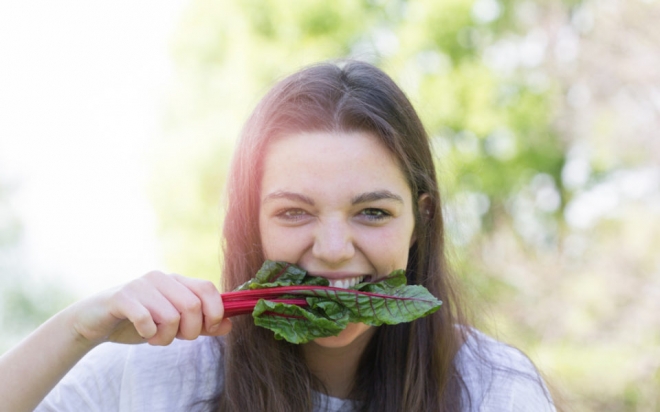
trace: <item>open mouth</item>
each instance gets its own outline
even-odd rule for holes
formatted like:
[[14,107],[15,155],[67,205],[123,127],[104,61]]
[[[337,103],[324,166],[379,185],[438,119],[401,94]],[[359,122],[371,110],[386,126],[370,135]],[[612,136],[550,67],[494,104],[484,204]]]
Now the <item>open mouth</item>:
[[371,277],[369,276],[360,276],[356,277],[352,277],[340,279],[329,279],[329,286],[333,287],[342,288],[346,289],[354,286],[362,282],[367,278],[368,281]]

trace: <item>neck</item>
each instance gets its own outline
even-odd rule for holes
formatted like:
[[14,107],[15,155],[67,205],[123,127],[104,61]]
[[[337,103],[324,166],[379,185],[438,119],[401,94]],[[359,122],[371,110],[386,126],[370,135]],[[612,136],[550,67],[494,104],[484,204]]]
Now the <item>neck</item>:
[[344,399],[348,398],[353,387],[359,361],[364,350],[376,329],[370,328],[367,332],[363,333],[347,345],[339,347],[329,347],[313,341],[303,345],[303,352],[307,366],[310,370],[324,385],[330,396]]

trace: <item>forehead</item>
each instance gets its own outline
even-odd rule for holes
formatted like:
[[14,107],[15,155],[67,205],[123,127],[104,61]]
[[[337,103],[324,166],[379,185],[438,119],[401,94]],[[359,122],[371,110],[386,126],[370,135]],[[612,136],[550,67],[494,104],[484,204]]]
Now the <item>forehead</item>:
[[410,190],[398,161],[385,145],[370,133],[360,132],[343,133],[339,132],[314,132],[285,135],[277,138],[268,146],[264,161],[264,173],[262,179],[262,199],[270,190],[283,190],[332,192],[336,196],[338,191],[344,192],[348,195],[363,191],[380,190],[395,190],[405,197],[409,197]]

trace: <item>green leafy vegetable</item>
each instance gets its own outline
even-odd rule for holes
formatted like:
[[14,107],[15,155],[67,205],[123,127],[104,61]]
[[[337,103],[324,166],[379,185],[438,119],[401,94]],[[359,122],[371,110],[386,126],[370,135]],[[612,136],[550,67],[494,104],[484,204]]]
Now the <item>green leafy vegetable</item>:
[[430,314],[438,310],[442,302],[429,293],[424,287],[417,285],[406,285],[405,271],[399,270],[376,282],[364,282],[347,289],[330,287],[328,279],[310,276],[301,268],[286,262],[266,261],[254,278],[242,285],[235,291],[222,294],[226,317],[243,314],[252,313],[256,325],[273,330],[276,339],[284,339],[292,343],[299,344],[321,337],[336,336],[351,322],[360,322],[375,326],[408,322]]

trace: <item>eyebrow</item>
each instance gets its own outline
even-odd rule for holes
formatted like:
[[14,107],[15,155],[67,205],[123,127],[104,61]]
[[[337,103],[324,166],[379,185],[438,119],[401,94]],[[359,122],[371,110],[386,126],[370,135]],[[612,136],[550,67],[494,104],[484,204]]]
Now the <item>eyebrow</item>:
[[351,202],[353,205],[375,201],[382,200],[393,200],[400,203],[404,203],[403,198],[387,190],[378,191],[363,193],[352,198]]
[[277,191],[266,195],[261,204],[264,204],[272,200],[281,199],[286,199],[299,202],[305,203],[311,206],[315,205],[314,201],[310,198],[301,194],[292,192],[284,191]]

